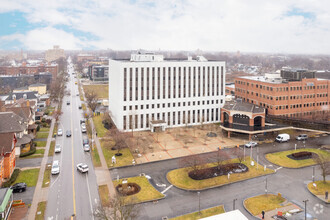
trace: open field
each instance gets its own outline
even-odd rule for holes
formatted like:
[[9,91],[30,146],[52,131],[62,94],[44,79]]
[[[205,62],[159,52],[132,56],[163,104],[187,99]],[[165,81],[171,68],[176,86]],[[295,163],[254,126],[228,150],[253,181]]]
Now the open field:
[[109,91],[108,84],[100,84],[96,85],[83,85],[83,87],[85,94],[89,92],[89,91],[93,91],[98,95],[96,96],[100,99],[108,99],[108,95]]

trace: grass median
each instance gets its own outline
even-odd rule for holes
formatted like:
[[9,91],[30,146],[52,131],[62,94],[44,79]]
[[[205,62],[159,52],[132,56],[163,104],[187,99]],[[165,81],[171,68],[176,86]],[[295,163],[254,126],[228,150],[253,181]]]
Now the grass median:
[[110,200],[109,191],[107,185],[101,185],[97,188],[99,189],[99,194],[102,206],[103,207],[109,207],[110,205]]
[[[137,193],[133,195],[124,197],[124,199],[125,203],[129,204],[130,203],[139,203],[143,202],[156,200],[160,199],[164,197],[164,195],[158,191],[151,185],[146,177],[142,176],[136,176],[138,177],[133,177],[127,178],[127,182],[130,183],[134,183],[138,184],[141,188],[141,190]],[[113,182],[115,188],[117,185],[122,183],[123,179],[121,179],[118,181],[114,180]]]
[[[36,214],[35,219],[36,220],[44,220],[45,218],[45,212],[47,204],[47,202],[45,201],[43,202],[39,202],[38,205]],[[38,214],[39,213],[41,214]]]
[[93,166],[96,167],[101,167],[100,157],[99,156],[98,151],[96,147],[93,147],[95,148],[91,151],[92,157]]
[[266,155],[266,159],[272,163],[282,167],[291,168],[299,168],[309,166],[317,164],[316,163],[312,158],[308,159],[300,160],[289,159],[288,155],[299,152],[306,151],[314,153],[318,155],[322,154],[325,157],[330,159],[330,154],[326,151],[318,149],[306,148],[302,149],[300,149],[294,150],[284,151],[273,153],[268,154]]
[[173,218],[169,219],[172,220],[195,220],[212,216],[220,214],[225,213],[224,207],[225,206],[222,205],[218,206],[206,209],[200,211],[200,215],[199,212],[195,212],[180,216]]
[[49,156],[53,156],[54,155],[55,141],[51,141],[49,150],[48,155]]
[[104,137],[107,131],[109,131],[105,128],[104,127],[104,126],[102,122],[102,116],[100,115],[96,116],[94,116],[93,119],[94,124],[98,137]]
[[116,163],[114,164],[112,164],[112,156],[113,156],[119,151],[115,150],[111,150],[111,149],[114,145],[114,142],[112,141],[106,141],[102,140],[100,141],[103,153],[107,163],[108,168],[109,167],[117,167],[129,165],[133,165],[132,164],[133,157],[128,147],[121,150],[119,152],[123,154],[120,156],[115,156],[116,158]]
[[[286,201],[286,199],[281,196],[277,195],[269,194],[263,194],[265,195],[261,195],[254,197],[249,198],[244,201],[244,204],[248,211],[252,213],[253,217],[254,216],[261,214],[262,211],[269,211],[273,210],[277,208],[283,207],[283,205],[280,205]],[[291,203],[286,204],[289,205],[291,205]]]
[[[275,171],[267,168],[264,172],[264,167],[259,164],[257,170],[257,164],[254,160],[254,166],[251,166],[249,157],[246,157],[246,161],[241,162],[246,165],[250,169],[246,172],[242,173],[235,173],[231,174],[229,180],[227,175],[224,175],[211,178],[202,180],[195,180],[189,177],[188,172],[192,170],[191,168],[181,168],[173,170],[167,173],[167,178],[169,182],[173,185],[183,189],[192,190],[200,190],[224,185],[260,176],[273,173]],[[240,161],[237,159],[227,160],[226,163],[237,163]],[[209,163],[204,166],[208,167],[212,167],[216,166],[216,163]]]
[[43,188],[48,187],[50,183],[51,169],[51,164],[46,164],[46,167],[44,173],[42,186]]
[[17,178],[13,184],[21,182],[25,182],[26,183],[28,187],[32,187],[36,186],[40,169],[38,168],[32,168],[34,169],[21,170]]
[[[313,186],[313,182],[312,182],[308,184],[308,188],[310,192],[317,196],[323,196],[324,200],[325,198],[325,192],[330,192],[330,181],[325,181],[327,182],[321,181],[315,181],[316,186],[317,187]],[[326,202],[330,202],[330,198],[328,196],[328,201]]]

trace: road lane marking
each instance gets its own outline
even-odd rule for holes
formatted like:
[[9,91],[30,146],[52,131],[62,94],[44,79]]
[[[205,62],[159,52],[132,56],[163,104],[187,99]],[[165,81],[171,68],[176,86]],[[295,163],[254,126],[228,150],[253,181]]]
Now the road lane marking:
[[86,175],[87,186],[89,198],[90,206],[92,215],[92,219],[94,220],[93,210],[91,198],[89,184],[88,177],[88,173],[86,173],[85,177]]
[[275,173],[276,172],[282,168],[284,167],[279,167],[275,169]]
[[163,194],[170,189],[173,185],[170,185],[170,186],[166,188],[166,189],[161,192]]

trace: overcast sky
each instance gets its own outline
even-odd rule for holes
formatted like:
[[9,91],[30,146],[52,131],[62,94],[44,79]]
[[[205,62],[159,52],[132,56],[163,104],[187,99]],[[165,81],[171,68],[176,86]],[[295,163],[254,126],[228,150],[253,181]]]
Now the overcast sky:
[[319,54],[330,54],[330,0],[324,0],[197,0],[47,0],[0,0],[0,49],[9,50],[16,50],[22,48],[26,50],[45,50],[57,45],[65,49],[101,49],[128,50],[141,48],[148,50],[186,50],[223,51],[260,52],[306,53]]

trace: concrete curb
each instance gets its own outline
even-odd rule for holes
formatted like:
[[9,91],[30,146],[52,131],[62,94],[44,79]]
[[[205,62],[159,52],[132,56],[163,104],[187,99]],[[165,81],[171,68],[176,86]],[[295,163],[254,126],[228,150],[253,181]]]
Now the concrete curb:
[[[241,180],[236,181],[220,185],[209,187],[201,189],[185,189],[177,186],[172,183],[168,180],[168,174],[171,170],[167,172],[166,176],[166,180],[170,183],[175,187],[182,190],[190,192],[193,192],[202,191],[215,188],[224,186],[229,185],[235,183],[243,182],[249,180],[265,176],[271,175],[276,173],[275,169],[274,172],[275,173],[271,173],[258,176],[247,179]],[[172,169],[174,170],[176,169]]]
[[327,204],[330,204],[330,202],[328,202],[318,197],[317,195],[310,191],[309,187],[308,189],[308,184],[312,182],[313,181],[309,181],[306,185],[307,190],[314,196],[320,200]]
[[[173,218],[180,217],[186,215],[192,214],[196,212],[198,211],[196,211],[194,212],[190,212],[182,215],[171,217]],[[204,208],[206,209],[202,209],[199,211],[202,211],[213,208],[217,207],[219,206],[211,206],[213,207]],[[224,205],[220,205],[223,206],[224,213],[226,213],[225,206]]]

